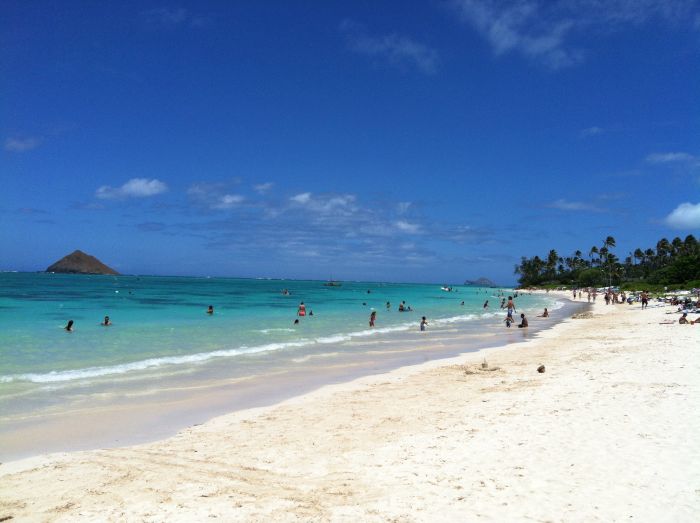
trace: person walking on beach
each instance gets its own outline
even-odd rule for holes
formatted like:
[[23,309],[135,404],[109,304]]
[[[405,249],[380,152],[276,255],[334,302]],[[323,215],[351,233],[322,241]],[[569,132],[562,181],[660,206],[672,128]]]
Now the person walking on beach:
[[644,309],[648,307],[648,295],[646,291],[643,291],[641,295],[641,301],[642,309]]
[[425,316],[423,316],[421,320],[420,327],[420,331],[425,331],[428,324],[427,320]]
[[375,325],[376,315],[376,311],[372,311],[370,315],[369,321],[369,325],[372,329]]

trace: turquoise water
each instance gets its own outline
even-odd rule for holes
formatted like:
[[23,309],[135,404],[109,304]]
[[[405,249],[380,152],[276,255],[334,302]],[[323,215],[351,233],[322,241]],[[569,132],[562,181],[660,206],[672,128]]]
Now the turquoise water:
[[[240,355],[267,351],[272,359],[275,352],[299,347],[338,343],[361,337],[416,328],[423,314],[436,323],[473,320],[484,315],[483,302],[488,299],[493,310],[499,303],[496,290],[455,287],[453,292],[444,292],[439,285],[359,283],[345,282],[339,287],[326,287],[322,282],[207,278],[62,275],[37,273],[2,273],[0,277],[0,383],[24,382],[47,383],[118,374],[159,366],[197,363],[216,358],[234,358]],[[314,316],[301,317],[299,325],[294,325],[298,304],[303,301]],[[371,310],[377,310],[376,328],[372,331],[367,325]],[[414,312],[397,312],[401,300],[412,307]],[[113,324],[110,328],[99,325],[105,315],[109,315]],[[70,334],[62,329],[72,318],[75,330]],[[519,303],[539,302],[538,298],[522,297]],[[214,315],[206,314],[207,305],[214,305]]]
[[[346,282],[339,287],[324,286],[323,282],[180,277],[94,276],[35,273],[0,273],[0,433],[8,434],[29,421],[49,432],[47,420],[83,410],[107,409],[146,396],[153,403],[167,400],[175,394],[185,402],[200,391],[225,390],[225,396],[211,414],[262,403],[261,398],[281,398],[332,381],[476,349],[488,337],[497,344],[520,340],[557,320],[532,320],[546,306],[553,310],[564,305],[545,295],[519,296],[515,303],[530,316],[531,329],[527,332],[503,327],[499,290],[454,285],[452,293],[442,290],[440,285]],[[302,300],[314,316],[306,315],[294,326],[297,309]],[[419,333],[420,316],[429,318],[428,333]],[[376,328],[368,328],[370,311],[377,310]],[[403,300],[414,312],[397,312]],[[113,324],[107,328],[99,324],[108,314]],[[73,333],[63,330],[69,319],[74,321]],[[205,313],[209,304],[214,307],[214,315]],[[173,425],[184,424],[185,413]],[[484,300],[489,300],[490,308],[483,309]]]

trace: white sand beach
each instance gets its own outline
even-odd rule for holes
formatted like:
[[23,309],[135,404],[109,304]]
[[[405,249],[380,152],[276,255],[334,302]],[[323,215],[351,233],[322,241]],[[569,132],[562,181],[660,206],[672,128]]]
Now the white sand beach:
[[[0,520],[11,517],[16,521],[200,521],[211,518],[237,521],[700,521],[700,325],[659,324],[678,317],[666,314],[672,307],[606,306],[600,300],[586,317],[566,320],[527,343],[497,348],[327,387],[278,405],[223,416],[162,441],[125,448],[47,455],[0,465]],[[547,366],[544,375],[535,371],[540,364]],[[490,370],[480,369],[485,357]]]

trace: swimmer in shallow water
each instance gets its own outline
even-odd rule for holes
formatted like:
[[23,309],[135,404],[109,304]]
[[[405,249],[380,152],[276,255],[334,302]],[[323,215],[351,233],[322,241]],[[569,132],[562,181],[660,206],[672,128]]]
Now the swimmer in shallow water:
[[529,326],[528,321],[525,316],[525,314],[521,313],[521,322],[518,326],[518,328],[526,328]]
[[214,309],[212,305],[209,305],[208,307],[207,314],[212,315],[214,313]]
[[67,332],[71,332],[73,331],[73,327],[74,321],[70,319],[64,328]]
[[103,326],[111,326],[112,324],[110,319],[109,316],[105,316],[103,322],[100,324]]

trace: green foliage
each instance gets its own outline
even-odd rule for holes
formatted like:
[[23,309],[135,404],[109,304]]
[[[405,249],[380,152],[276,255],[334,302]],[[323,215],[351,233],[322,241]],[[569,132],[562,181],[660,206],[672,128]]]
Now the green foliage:
[[581,250],[576,250],[572,256],[565,257],[559,256],[556,250],[552,249],[542,258],[536,255],[532,258],[522,257],[520,264],[515,267],[515,273],[519,275],[519,281],[522,286],[556,286],[560,285],[591,286],[620,285],[627,290],[639,290],[657,288],[662,291],[664,287],[691,288],[700,286],[700,244],[692,234],[683,239],[677,237],[670,240],[663,238],[657,242],[655,248],[638,249],[622,255],[624,263],[611,250],[616,247],[616,240],[611,236],[606,237],[600,246],[593,246],[588,251],[588,259],[584,259]]

